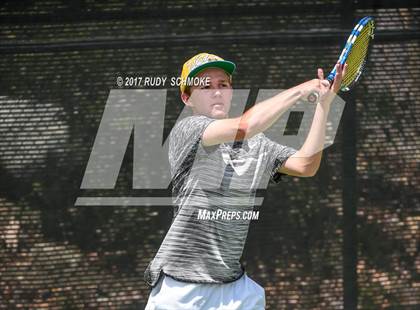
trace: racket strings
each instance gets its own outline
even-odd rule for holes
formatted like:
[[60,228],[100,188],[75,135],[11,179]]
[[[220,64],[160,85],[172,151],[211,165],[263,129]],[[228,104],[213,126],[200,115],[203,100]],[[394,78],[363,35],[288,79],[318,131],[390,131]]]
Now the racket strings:
[[369,42],[370,42],[373,24],[369,23],[361,30],[359,35],[356,39],[346,61],[348,65],[346,74],[342,82],[342,88],[348,88],[352,83],[356,82],[362,72],[367,54]]

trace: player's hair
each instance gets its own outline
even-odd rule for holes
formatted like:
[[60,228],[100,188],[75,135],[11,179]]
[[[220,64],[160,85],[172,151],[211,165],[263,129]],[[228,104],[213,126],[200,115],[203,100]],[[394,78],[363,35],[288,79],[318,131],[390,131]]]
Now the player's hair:
[[191,96],[191,91],[189,86],[186,86],[184,90],[184,94],[185,93],[189,96]]

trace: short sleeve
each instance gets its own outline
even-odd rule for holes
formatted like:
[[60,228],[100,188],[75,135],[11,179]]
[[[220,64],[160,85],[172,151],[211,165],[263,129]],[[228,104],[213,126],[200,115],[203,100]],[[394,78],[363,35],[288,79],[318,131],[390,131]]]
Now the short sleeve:
[[267,153],[267,165],[266,167],[272,181],[276,183],[279,183],[281,179],[281,174],[278,170],[285,162],[290,156],[294,154],[297,150],[291,147],[285,146],[275,142],[264,136],[263,145],[264,143],[264,148]]
[[183,119],[176,124],[172,130],[169,137],[169,152],[168,156],[172,175],[174,175],[176,170],[187,160],[194,160],[194,157],[200,143],[203,134],[208,125],[215,120],[206,116],[200,115],[198,116],[190,116]]

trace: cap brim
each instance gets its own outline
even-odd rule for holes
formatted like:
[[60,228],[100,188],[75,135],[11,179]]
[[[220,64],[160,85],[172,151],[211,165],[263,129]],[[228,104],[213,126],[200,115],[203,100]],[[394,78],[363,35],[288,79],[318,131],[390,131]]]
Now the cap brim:
[[220,61],[215,61],[209,62],[197,67],[189,73],[188,77],[193,77],[205,69],[210,68],[219,68],[223,70],[230,75],[232,75],[235,70],[236,66],[233,62],[228,61],[224,60],[218,60]]

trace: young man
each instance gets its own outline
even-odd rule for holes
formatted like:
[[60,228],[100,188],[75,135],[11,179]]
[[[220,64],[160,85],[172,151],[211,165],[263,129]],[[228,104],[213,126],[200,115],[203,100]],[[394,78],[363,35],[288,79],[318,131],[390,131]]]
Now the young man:
[[[175,125],[169,137],[169,159],[173,181],[174,215],[172,224],[157,253],[145,272],[145,279],[152,288],[146,310],[159,309],[265,309],[265,290],[246,275],[239,261],[241,256],[248,232],[249,220],[240,216],[245,212],[253,210],[255,193],[259,183],[266,177],[278,182],[280,173],[305,177],[314,175],[319,167],[325,136],[325,127],[330,104],[341,83],[344,67],[337,65],[337,74],[331,89],[329,82],[323,79],[323,71],[318,69],[318,78],[301,84],[253,106],[240,117],[229,117],[232,97],[232,75],[236,65],[215,55],[200,53],[184,63],[181,78],[194,77],[208,78],[210,84],[203,86],[191,86],[181,85],[181,99],[192,111],[192,116],[184,118]],[[300,99],[304,99],[314,92],[318,92],[320,100],[317,104],[311,128],[303,146],[298,150],[272,142],[263,134],[283,113]],[[215,216],[218,211],[222,214],[236,214],[230,217]]]

